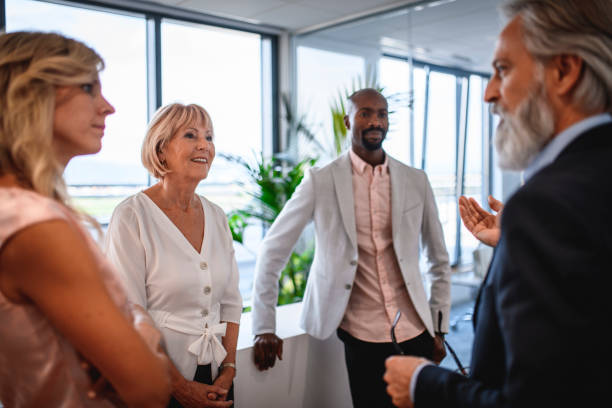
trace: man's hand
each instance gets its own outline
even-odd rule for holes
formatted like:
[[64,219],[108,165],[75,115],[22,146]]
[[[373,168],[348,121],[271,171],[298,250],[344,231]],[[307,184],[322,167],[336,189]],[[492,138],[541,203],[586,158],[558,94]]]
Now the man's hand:
[[254,345],[254,363],[260,371],[266,370],[274,366],[276,358],[277,356],[281,361],[282,359],[283,340],[281,339],[273,333],[266,333],[264,334],[256,335]]
[[224,407],[230,407],[233,403],[233,401],[225,401],[228,390],[216,385],[209,385],[193,381],[189,381],[185,380],[181,385],[179,389],[175,389],[173,395],[180,404],[185,408],[196,408],[209,407],[213,408]]
[[413,408],[414,404],[410,392],[410,386],[413,373],[416,368],[421,364],[428,361],[422,358],[409,356],[392,356],[387,359],[385,363],[386,369],[383,379],[388,384],[387,389],[387,393],[391,396],[393,404],[400,408]]
[[434,347],[432,357],[433,361],[437,364],[439,364],[446,356],[446,350],[443,335],[439,334],[436,334],[434,338]]
[[489,213],[480,206],[475,199],[462,196],[459,199],[459,209],[460,215],[465,226],[477,239],[487,245],[495,247],[500,239],[500,226],[501,214],[504,206],[503,203],[490,196],[488,198],[488,202],[490,207],[496,214]]

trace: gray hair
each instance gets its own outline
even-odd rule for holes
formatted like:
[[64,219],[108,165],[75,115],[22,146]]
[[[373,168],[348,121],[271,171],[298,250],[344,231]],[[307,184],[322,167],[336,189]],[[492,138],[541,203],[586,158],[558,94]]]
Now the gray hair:
[[608,0],[508,0],[502,6],[502,10],[509,19],[519,16],[522,21],[523,36],[526,47],[536,60],[542,63],[555,56],[565,54],[575,55],[581,58],[584,66],[582,76],[573,93],[572,98],[574,105],[586,113],[593,113],[601,111],[612,112],[612,2]]

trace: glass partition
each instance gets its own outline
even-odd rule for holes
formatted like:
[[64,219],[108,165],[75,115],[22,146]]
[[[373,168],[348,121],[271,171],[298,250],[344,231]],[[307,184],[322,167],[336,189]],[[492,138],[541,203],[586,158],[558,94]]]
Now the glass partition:
[[[480,202],[494,188],[495,170],[491,168],[490,131],[491,118],[482,97],[489,72],[489,59],[500,24],[496,9],[499,1],[477,0],[430,2],[352,20],[302,33],[295,38],[297,98],[301,113],[307,116],[324,144],[334,143],[331,115],[328,109],[330,98],[346,95],[362,86],[371,86],[381,89],[388,100],[390,112],[390,128],[383,146],[390,155],[409,165],[425,170],[433,187],[448,250],[453,265],[470,264],[477,243],[460,222],[457,201],[460,194],[476,197]],[[375,70],[372,81],[368,72]]]

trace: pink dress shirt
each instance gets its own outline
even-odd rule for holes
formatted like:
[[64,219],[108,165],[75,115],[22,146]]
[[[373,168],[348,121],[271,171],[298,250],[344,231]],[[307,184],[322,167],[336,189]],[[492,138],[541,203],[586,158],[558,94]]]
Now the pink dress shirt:
[[382,165],[373,167],[350,150],[353,189],[358,250],[358,265],[349,302],[340,327],[358,339],[370,342],[391,342],[390,331],[392,322],[398,310],[402,311],[402,317],[396,327],[396,337],[399,342],[408,340],[417,336],[426,330],[409,296],[402,276],[393,245],[391,210],[391,187],[387,157]]

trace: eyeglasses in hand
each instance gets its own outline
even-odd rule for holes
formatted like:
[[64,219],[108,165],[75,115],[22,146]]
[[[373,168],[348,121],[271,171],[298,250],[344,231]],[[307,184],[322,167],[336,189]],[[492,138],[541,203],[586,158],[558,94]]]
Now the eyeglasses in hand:
[[[400,319],[401,315],[401,311],[398,311],[391,326],[390,334],[392,343],[395,350],[399,355],[406,355],[402,349],[398,343],[395,334],[395,328]],[[463,366],[455,352],[448,342],[448,341],[444,340],[444,343],[456,363],[461,374],[468,376],[467,369]]]

